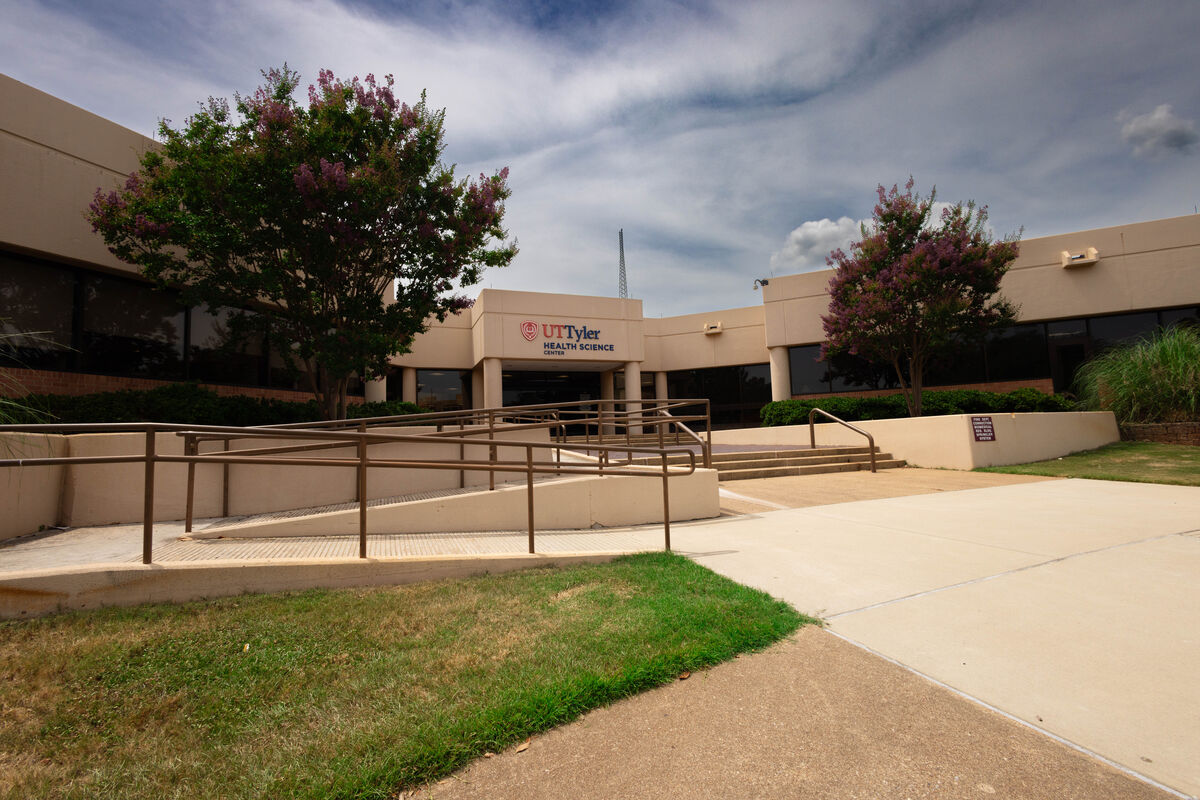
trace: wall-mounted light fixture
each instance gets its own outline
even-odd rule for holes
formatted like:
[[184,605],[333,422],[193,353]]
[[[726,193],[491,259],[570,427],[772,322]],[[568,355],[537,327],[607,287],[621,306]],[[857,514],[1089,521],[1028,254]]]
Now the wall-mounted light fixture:
[[1073,253],[1069,251],[1061,251],[1061,264],[1063,268],[1070,268],[1089,265],[1096,263],[1099,259],[1100,255],[1097,249],[1093,247],[1088,247],[1083,252]]
[[704,323],[703,332],[706,335],[713,335],[722,333],[723,329],[722,322],[719,321],[715,323]]
[[754,279],[753,290],[758,291],[760,287],[766,287],[769,283],[769,279]]

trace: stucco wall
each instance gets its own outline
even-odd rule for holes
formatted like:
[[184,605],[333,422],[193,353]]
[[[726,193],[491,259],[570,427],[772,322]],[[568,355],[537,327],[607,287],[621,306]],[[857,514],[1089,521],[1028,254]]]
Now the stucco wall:
[[137,166],[140,155],[155,144],[152,140],[17,81],[0,74],[0,162],[4,186],[0,194],[0,244],[86,263],[114,271],[129,272],[133,269],[110,254],[85,219],[85,211],[97,187],[117,187]]
[[[646,347],[646,359],[642,367],[643,371],[668,371],[705,368],[728,365],[763,363],[767,360],[763,324],[764,314],[761,305],[688,315],[660,318],[650,318],[645,321]],[[707,325],[720,325],[720,333],[703,333]]]
[[[569,361],[622,363],[643,360],[645,356],[641,300],[484,289],[472,309],[474,356],[477,362],[485,358],[498,358],[506,360],[537,360],[546,363],[545,369],[554,369],[556,363]],[[561,356],[545,357],[545,341],[566,342],[555,334],[548,337],[543,334],[544,325],[585,325],[600,331],[600,338],[589,342],[579,341],[574,344],[611,344],[612,350],[586,350],[578,347]],[[539,327],[532,342],[521,335],[521,322],[532,321]]]
[[[977,415],[954,415],[862,421],[852,423],[874,435],[876,446],[913,466],[968,470],[980,467],[1016,464],[1059,457],[1069,453],[1092,449],[1117,441],[1120,435],[1112,412],[1060,412]],[[720,444],[809,444],[808,425],[789,426],[713,431],[713,442]],[[816,445],[866,445],[865,437],[835,423],[816,425]],[[991,418],[995,434],[995,441],[975,441],[972,424],[972,416],[986,416]]]
[[[62,466],[0,468],[0,534],[0,540],[9,538],[59,524],[63,482],[67,467]],[[67,453],[66,437],[52,434],[39,434],[35,435],[0,433],[0,458],[31,458],[64,457]]]
[[[585,529],[597,524],[608,527],[662,522],[662,479],[652,474],[645,478],[629,476],[584,476],[534,484],[535,529]],[[528,521],[527,486],[498,487],[496,491],[424,500],[393,508],[385,507],[370,510],[368,516],[368,533],[475,532],[525,529]],[[255,537],[353,535],[358,533],[358,510],[348,510],[304,517],[273,520],[194,533],[196,539],[220,536]],[[720,513],[716,470],[701,470],[669,479],[671,520],[675,521],[715,517]]]
[[[1021,254],[1002,282],[1002,291],[1020,306],[1020,318],[1033,320],[1083,316],[1200,303],[1200,214],[1077,232],[1029,240],[1021,244]],[[1101,257],[1095,264],[1063,269],[1060,252],[1082,253],[1089,247],[1097,248]]]
[[[1021,242],[1020,253],[1002,282],[1001,293],[1018,305],[1018,318],[1033,321],[1096,315],[1200,303],[1200,215],[1193,215],[1029,239]],[[809,344],[824,341],[820,317],[828,311],[827,287],[833,270],[773,277],[763,291],[765,310],[765,339],[768,346]],[[1061,252],[1080,253],[1095,247],[1101,256],[1095,264],[1070,268],[1062,267]]]
[[[142,520],[144,465],[140,462],[89,465],[0,468],[0,498],[7,513],[0,517],[0,540],[36,531],[39,525],[83,526],[138,522]],[[230,465],[229,512],[237,516],[354,501],[356,492],[356,469],[258,465]],[[10,448],[11,457],[143,455],[144,433],[25,437],[5,433],[0,445]],[[459,470],[377,468],[368,470],[368,497],[372,499],[459,487]],[[488,445],[427,444],[423,443],[390,443],[370,447],[370,458],[415,458],[445,462],[488,459]],[[186,464],[158,463],[155,469],[155,521],[183,519],[186,506]],[[217,464],[199,464],[196,469],[194,517],[221,516],[224,468]],[[173,433],[160,433],[154,440],[159,455],[182,455],[184,441]],[[548,431],[497,431],[497,441],[549,441]],[[352,446],[300,454],[296,457],[329,458],[353,457],[356,449]],[[292,444],[288,441],[255,439],[235,442],[232,450]],[[499,446],[497,458],[524,464],[525,448]],[[465,471],[462,476],[467,486],[487,484],[487,473]],[[497,473],[497,482],[521,478],[524,473]],[[217,452],[217,443],[203,443],[202,452]],[[535,459],[546,459],[548,451],[535,452]],[[411,434],[422,429],[406,428],[395,432]]]

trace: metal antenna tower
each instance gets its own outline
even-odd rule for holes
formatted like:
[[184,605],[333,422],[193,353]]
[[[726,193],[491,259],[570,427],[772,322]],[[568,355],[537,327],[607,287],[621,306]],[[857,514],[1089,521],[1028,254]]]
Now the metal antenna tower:
[[619,298],[628,298],[628,291],[625,259],[623,237],[623,229],[619,229],[619,250],[620,254],[619,271]]

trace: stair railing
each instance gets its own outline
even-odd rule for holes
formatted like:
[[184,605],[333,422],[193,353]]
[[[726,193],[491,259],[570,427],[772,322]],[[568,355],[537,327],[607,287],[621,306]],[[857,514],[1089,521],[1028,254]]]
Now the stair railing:
[[868,439],[871,465],[871,472],[876,474],[876,450],[873,436],[868,432],[841,419],[819,408],[814,408],[810,410],[809,418],[810,446],[815,448],[815,432],[814,417],[817,413],[839,424],[864,436]]

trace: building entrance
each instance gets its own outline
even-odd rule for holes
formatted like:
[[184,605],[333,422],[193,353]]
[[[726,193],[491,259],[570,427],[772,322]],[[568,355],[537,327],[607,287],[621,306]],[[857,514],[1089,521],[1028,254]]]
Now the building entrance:
[[507,406],[596,400],[601,398],[601,378],[599,372],[526,371],[504,370],[503,375],[503,405]]

